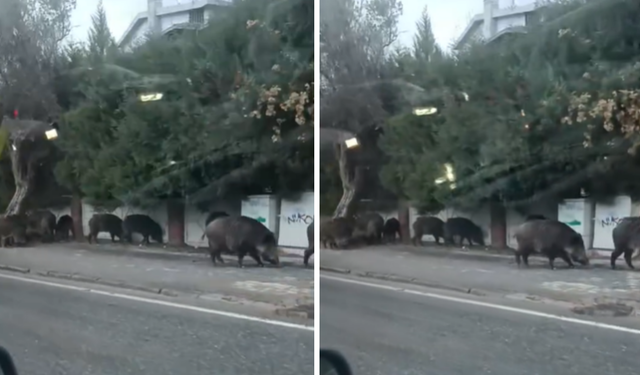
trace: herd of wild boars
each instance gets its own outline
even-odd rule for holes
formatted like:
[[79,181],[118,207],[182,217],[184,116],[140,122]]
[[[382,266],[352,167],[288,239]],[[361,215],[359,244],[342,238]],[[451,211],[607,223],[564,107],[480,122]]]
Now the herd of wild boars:
[[9,245],[16,246],[25,245],[28,241],[37,240],[44,242],[53,242],[57,240],[61,241],[70,239],[69,232],[73,233],[73,219],[68,215],[62,215],[56,222],[56,217],[51,211],[45,210],[33,210],[25,214],[15,215],[9,215],[0,217],[0,246],[4,247]]
[[[514,251],[516,264],[527,266],[530,254],[537,254],[548,258],[550,268],[555,269],[554,261],[559,257],[571,268],[575,267],[575,263],[585,266],[590,264],[589,259],[582,236],[568,225],[557,220],[549,219],[542,215],[528,215],[522,224],[517,227],[514,235],[517,245]],[[320,241],[324,248],[346,248],[360,245],[394,241],[400,233],[400,224],[396,218],[391,218],[384,222],[382,216],[376,213],[367,213],[350,218],[338,218],[322,220],[320,227]],[[451,218],[445,221],[435,216],[420,216],[411,224],[414,234],[411,241],[414,246],[422,245],[422,236],[429,235],[434,237],[436,244],[456,244],[461,246],[466,242],[471,246],[476,245],[485,246],[484,235],[482,228],[469,219],[461,217]],[[619,221],[612,233],[614,248],[610,258],[610,267],[616,269],[616,260],[622,255],[629,268],[634,269],[631,258],[635,251],[640,251],[640,217],[628,217]]]
[[[320,227],[320,241],[325,248],[344,248],[361,245],[370,245],[395,242],[400,236],[400,221],[396,218],[390,218],[385,221],[379,213],[365,213],[349,218],[342,217],[323,220]],[[456,236],[460,239],[460,245],[465,239],[470,245],[474,243],[485,246],[483,230],[469,219],[458,217],[449,219],[445,222],[439,218],[428,216],[419,216],[412,225],[415,234],[412,240],[414,245],[422,244],[421,238],[425,235],[432,235],[439,245],[441,238],[446,243],[454,244],[454,240]]]
[[400,231],[400,224],[397,219],[393,218],[385,221],[381,215],[377,213],[364,213],[353,217],[341,217],[323,220],[320,226],[320,241],[325,248],[344,248],[355,245],[370,245],[379,244],[383,242],[394,242]]
[[[259,266],[264,266],[263,261],[276,265],[280,263],[276,236],[265,225],[254,219],[243,216],[231,216],[222,212],[211,212],[205,220],[205,228],[202,239],[207,238],[210,256],[214,264],[225,263],[221,255],[225,253],[237,255],[239,267],[243,267],[243,260],[247,254],[256,261]],[[10,215],[0,218],[0,246],[21,246],[32,240],[39,240],[43,242],[64,241],[74,238],[74,223],[70,215],[63,215],[57,220],[52,212],[45,210],[36,210],[23,215]],[[137,214],[128,215],[123,219],[111,213],[99,213],[93,215],[89,221],[89,231],[87,238],[89,243],[97,242],[99,233],[108,233],[114,243],[117,239],[121,242],[133,243],[133,233],[143,237],[141,244],[149,244],[153,241],[162,245],[164,232],[160,224],[147,215]],[[308,267],[309,259],[314,253],[313,222],[305,228],[309,242],[304,254],[303,264]]]

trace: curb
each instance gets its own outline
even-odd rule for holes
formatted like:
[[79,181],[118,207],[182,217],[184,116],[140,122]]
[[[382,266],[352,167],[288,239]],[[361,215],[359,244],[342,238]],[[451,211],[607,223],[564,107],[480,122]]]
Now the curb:
[[145,292],[153,294],[161,294],[167,296],[175,297],[179,296],[179,292],[168,289],[157,288],[151,288],[129,283],[107,280],[95,277],[91,277],[80,274],[72,274],[54,271],[33,271],[27,268],[25,268],[0,264],[0,270],[18,273],[36,275],[48,278],[62,279],[114,287],[125,289]]
[[[72,274],[54,271],[32,271],[31,269],[0,264],[0,271],[5,271],[17,273],[35,275],[51,279],[55,279],[68,280],[98,285],[106,286],[158,295],[163,295],[169,297],[178,297],[182,295],[189,295],[189,293],[179,292],[175,290],[164,288],[152,288],[124,282],[108,280],[100,278],[87,276],[80,274]],[[301,305],[289,308],[275,308],[273,311],[275,315],[293,318],[314,319],[314,307],[312,303],[311,305]],[[195,296],[198,293],[191,293]]]
[[91,277],[79,274],[71,274],[52,271],[34,273],[40,276],[60,279],[64,279],[88,283],[119,288],[124,289],[144,292],[154,294],[162,294],[162,288],[151,288],[129,283],[114,281]]
[[3,270],[13,272],[17,272],[21,273],[26,274],[30,273],[30,269],[26,268],[17,267],[6,265],[0,264],[0,270]]
[[323,271],[338,273],[345,274],[350,274],[351,272],[351,270],[347,269],[336,268],[330,267],[320,266],[320,270]]
[[442,290],[474,295],[482,297],[487,295],[487,292],[476,289],[450,286],[441,284],[423,281],[416,278],[410,278],[389,274],[385,274],[362,271],[353,271],[348,269],[344,269],[328,267],[322,267],[321,265],[320,270],[323,271],[342,274],[350,274],[358,277],[396,282],[406,284],[422,286]]

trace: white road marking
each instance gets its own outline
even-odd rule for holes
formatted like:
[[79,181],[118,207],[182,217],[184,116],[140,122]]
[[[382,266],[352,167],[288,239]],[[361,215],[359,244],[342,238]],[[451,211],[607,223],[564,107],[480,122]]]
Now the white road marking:
[[368,282],[332,276],[321,274],[320,277],[340,282],[349,283],[375,288],[421,296],[424,297],[477,306],[498,310],[561,321],[588,326],[633,334],[640,335],[640,329],[635,329],[614,325],[579,319],[520,308],[511,307],[503,305],[461,298],[453,297],[445,295],[391,286]]
[[8,279],[52,287],[83,292],[133,301],[141,302],[186,310],[244,320],[278,326],[299,329],[314,332],[314,327],[310,326],[295,324],[282,321],[261,318],[235,313],[176,303],[155,299],[142,297],[96,289],[74,286],[31,278],[0,273],[0,278]]

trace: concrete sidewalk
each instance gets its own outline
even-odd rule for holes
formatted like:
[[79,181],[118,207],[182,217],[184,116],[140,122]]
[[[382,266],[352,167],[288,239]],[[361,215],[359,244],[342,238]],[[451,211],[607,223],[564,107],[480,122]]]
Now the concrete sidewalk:
[[347,273],[367,277],[400,281],[476,294],[497,293],[513,298],[546,299],[576,303],[592,303],[596,299],[607,298],[611,299],[640,301],[640,272],[626,270],[623,262],[619,262],[620,270],[613,271],[609,268],[608,261],[603,259],[593,259],[590,268],[564,269],[564,263],[560,260],[555,261],[559,269],[553,270],[549,269],[547,260],[542,258],[530,258],[530,269],[517,269],[513,255],[503,255],[481,251],[466,251],[404,246],[385,247],[380,246],[357,250],[337,251],[321,249],[320,266],[321,270]]
[[[210,258],[207,248],[203,247],[198,248],[194,247],[169,247],[156,244],[152,244],[148,246],[139,246],[117,243],[113,243],[110,241],[101,239],[98,244],[93,244],[74,242],[51,244],[38,244],[37,247],[44,247],[63,248],[73,250],[83,250],[93,252],[104,253],[108,255],[114,255],[133,256],[143,258],[173,260],[198,259]],[[303,264],[302,260],[303,256],[304,250],[289,249],[280,249],[280,257],[281,263],[286,266],[299,266]],[[223,256],[224,260],[232,263],[237,262],[237,258],[228,256]],[[246,256],[247,262],[252,262],[249,256]],[[310,259],[310,264],[313,264],[313,255]]]
[[304,269],[299,258],[284,258],[282,267],[276,268],[268,266],[264,268],[255,267],[253,259],[246,259],[246,268],[237,268],[236,258],[226,258],[226,266],[214,267],[206,254],[163,254],[161,249],[137,251],[111,245],[65,244],[53,244],[36,247],[0,249],[0,269],[64,278],[162,294],[170,296],[177,295],[193,296],[198,298],[223,301],[283,310],[313,305],[314,273],[312,268]]

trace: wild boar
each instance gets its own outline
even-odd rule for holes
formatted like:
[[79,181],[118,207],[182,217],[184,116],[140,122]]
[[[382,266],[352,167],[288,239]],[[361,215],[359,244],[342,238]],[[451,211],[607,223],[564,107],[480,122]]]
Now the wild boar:
[[412,242],[414,246],[422,245],[422,237],[425,235],[430,235],[434,237],[436,244],[440,244],[440,238],[444,238],[444,221],[437,217],[427,216],[419,216],[413,224],[414,237],[412,238]]
[[549,260],[549,267],[555,270],[554,260],[559,257],[563,259],[569,266],[570,268],[574,268],[574,261],[584,265],[589,265],[589,260],[585,248],[582,236],[570,227],[563,223],[556,220],[534,220],[521,224],[516,230],[515,237],[518,245],[515,254],[516,262],[519,268],[522,260],[527,267],[528,265],[528,257],[533,253],[538,253],[546,256]]
[[243,258],[248,254],[257,262],[260,267],[264,267],[263,259],[274,265],[279,265],[279,258],[277,246],[277,240],[274,234],[265,226],[255,219],[243,216],[228,216],[226,217],[220,217],[212,221],[207,227],[205,232],[209,243],[210,256],[215,266],[219,260],[222,264],[224,262],[221,255],[225,249],[238,255],[238,267],[243,268]]

